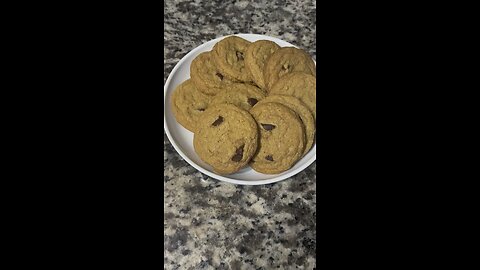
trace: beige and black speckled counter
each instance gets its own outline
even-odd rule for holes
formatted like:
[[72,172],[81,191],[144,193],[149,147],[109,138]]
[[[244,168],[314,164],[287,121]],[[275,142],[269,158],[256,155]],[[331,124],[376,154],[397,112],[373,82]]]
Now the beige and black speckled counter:
[[[316,251],[316,164],[314,163],[302,172],[287,180],[274,184],[262,186],[236,186],[206,177],[189,165],[177,154],[164,133],[164,205],[165,209],[164,230],[164,269],[314,269],[316,265],[315,255]],[[316,35],[315,16],[316,5],[314,1],[192,1],[167,0],[165,4],[164,39],[164,83],[176,63],[189,51],[207,41],[217,37],[237,33],[249,33],[264,34],[280,38],[305,49],[315,58]]]

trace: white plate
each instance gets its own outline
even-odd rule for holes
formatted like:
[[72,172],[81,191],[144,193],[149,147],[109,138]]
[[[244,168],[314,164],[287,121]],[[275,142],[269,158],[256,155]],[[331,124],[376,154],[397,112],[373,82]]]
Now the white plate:
[[[226,182],[243,185],[259,185],[272,183],[284,180],[300,172],[306,168],[316,160],[316,142],[310,151],[289,170],[280,174],[272,175],[259,173],[248,167],[234,174],[223,176],[214,173],[212,168],[200,159],[194,150],[193,143],[193,133],[187,130],[177,123],[171,109],[171,95],[177,86],[181,83],[190,78],[190,66],[193,59],[201,53],[206,51],[210,51],[216,43],[226,37],[221,37],[205,43],[194,49],[181,59],[171,72],[164,87],[164,128],[171,143],[184,160],[185,160],[192,166],[201,172],[213,178]],[[264,40],[270,40],[282,47],[297,47],[280,39],[263,35],[251,34],[236,34],[249,41]]]

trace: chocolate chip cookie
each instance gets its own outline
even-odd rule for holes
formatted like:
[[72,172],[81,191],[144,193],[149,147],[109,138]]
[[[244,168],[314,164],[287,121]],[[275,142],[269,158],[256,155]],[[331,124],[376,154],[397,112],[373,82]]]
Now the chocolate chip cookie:
[[230,174],[235,172],[246,166],[257,150],[258,142],[258,129],[257,124],[250,113],[231,104],[219,104],[212,105],[207,109],[199,120],[197,132],[195,133],[193,142],[195,151],[203,161],[212,166],[215,171],[220,174]]
[[316,117],[316,78],[312,75],[299,72],[294,72],[284,76],[277,81],[270,90],[269,94],[274,95],[278,94],[281,95],[288,95],[293,96],[301,100],[309,109],[312,113],[315,119]]
[[244,61],[246,51],[251,42],[239,37],[235,36],[230,36],[216,43],[212,51],[213,57],[217,66],[225,76],[232,80],[236,80],[242,82],[251,82],[252,80],[251,76],[246,70],[245,63],[245,59]]
[[302,156],[306,155],[313,145],[315,140],[315,121],[312,114],[308,108],[298,99],[294,97],[290,96],[280,95],[270,95],[264,99],[259,102],[258,105],[263,103],[274,102],[282,104],[286,106],[298,114],[305,128],[305,136],[306,142],[305,149]]
[[303,124],[297,114],[286,106],[278,103],[269,102],[258,104],[252,108],[251,112],[258,124],[260,132],[260,141],[258,151],[252,159],[250,165],[255,171],[267,174],[275,174],[283,172],[291,168],[297,162],[304,152],[305,144],[305,133]]
[[245,55],[245,64],[252,78],[256,85],[263,89],[265,88],[264,69],[265,63],[268,57],[280,48],[277,44],[271,41],[267,40],[259,40],[250,44],[247,48]]
[[246,84],[240,84],[236,83],[229,86],[225,89],[220,92],[212,99],[211,104],[220,104],[224,103],[231,104],[248,111],[259,101],[265,98],[266,94],[260,89],[258,87]]
[[176,119],[180,124],[191,132],[195,132],[196,124],[199,120],[206,109],[210,101],[210,96],[206,95],[201,92],[197,90],[192,80],[189,79],[178,86],[177,87],[172,94],[171,100],[171,104],[174,115]]
[[224,88],[228,85],[232,83],[232,81],[224,75],[216,65],[212,57],[212,52],[203,52],[194,59],[190,67],[190,74],[191,78],[195,83],[198,89],[205,94],[209,95],[213,95],[217,94],[220,90]]
[[294,72],[299,72],[306,73],[311,75],[316,76],[316,68],[315,64],[312,59],[305,51],[292,47],[283,47],[274,52],[267,60],[264,70],[265,81],[268,92],[274,84],[282,77],[289,73]]

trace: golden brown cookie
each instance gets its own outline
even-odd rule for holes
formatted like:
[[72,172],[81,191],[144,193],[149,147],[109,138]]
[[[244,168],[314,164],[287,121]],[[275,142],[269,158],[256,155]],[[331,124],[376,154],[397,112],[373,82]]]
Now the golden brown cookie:
[[218,93],[211,101],[211,105],[216,104],[220,104],[224,103],[236,105],[238,107],[248,111],[259,101],[265,98],[266,94],[258,87],[246,84],[238,84],[233,84],[227,87],[223,90]]
[[316,68],[315,64],[312,59],[305,51],[292,47],[283,47],[273,53],[267,60],[264,70],[265,81],[266,85],[267,91],[270,91],[271,87],[282,77],[289,73],[294,72],[299,72],[306,73],[311,75],[316,76]]
[[286,95],[293,96],[301,100],[309,109],[312,113],[315,119],[316,117],[316,78],[312,75],[299,72],[293,72],[282,77],[273,85],[268,94],[275,95]]
[[303,124],[297,114],[286,106],[279,103],[271,102],[258,104],[250,111],[258,124],[260,132],[260,139],[259,148],[249,165],[257,172],[268,174],[275,174],[283,172],[291,168],[297,162],[304,152],[305,144],[305,133]]
[[180,124],[191,132],[195,132],[196,124],[199,120],[206,109],[210,101],[210,96],[206,95],[201,92],[197,90],[192,80],[189,79],[178,86],[177,87],[172,94],[171,101],[172,108],[174,115],[176,119]]
[[228,85],[232,83],[232,81],[224,75],[216,65],[212,57],[212,52],[203,52],[194,59],[190,67],[190,74],[191,78],[195,83],[198,89],[205,94],[210,95],[214,95],[224,88]]
[[261,89],[265,89],[264,70],[265,63],[269,56],[277,50],[281,48],[274,42],[267,40],[259,40],[250,44],[247,48],[245,55],[245,65],[251,76],[256,85],[260,87]]
[[302,155],[303,156],[307,154],[313,145],[315,140],[315,121],[312,114],[308,108],[298,99],[294,97],[290,96],[280,95],[270,95],[258,103],[259,105],[263,103],[274,102],[282,104],[288,107],[292,110],[297,113],[305,127],[305,135],[306,143],[304,151]]
[[246,71],[244,58],[247,48],[251,42],[239,37],[235,36],[229,36],[216,43],[212,51],[213,57],[217,66],[225,76],[232,80],[236,80],[242,82],[251,82],[252,80],[250,74]]
[[257,150],[258,142],[258,128],[256,123],[250,113],[231,104],[219,104],[212,105],[207,109],[199,120],[197,132],[195,133],[193,142],[195,151],[203,161],[212,166],[217,173],[222,174],[230,174],[235,172],[246,166]]

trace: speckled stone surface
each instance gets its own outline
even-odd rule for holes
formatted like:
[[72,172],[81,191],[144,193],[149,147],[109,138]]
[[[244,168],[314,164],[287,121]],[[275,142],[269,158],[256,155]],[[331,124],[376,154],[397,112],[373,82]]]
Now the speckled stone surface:
[[[237,186],[215,180],[203,175],[185,162],[176,152],[164,132],[164,205],[165,209],[164,230],[164,269],[314,269],[316,265],[316,164],[314,163],[301,173],[287,180],[274,184],[262,186]],[[192,1],[167,0],[165,4],[164,37],[164,83],[175,65],[186,53],[205,42],[220,36],[238,33],[249,33],[264,34],[280,38],[307,50],[315,60],[316,32],[316,3],[311,1]]]

